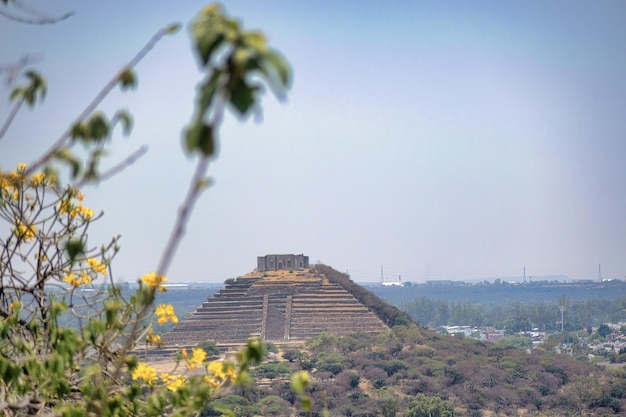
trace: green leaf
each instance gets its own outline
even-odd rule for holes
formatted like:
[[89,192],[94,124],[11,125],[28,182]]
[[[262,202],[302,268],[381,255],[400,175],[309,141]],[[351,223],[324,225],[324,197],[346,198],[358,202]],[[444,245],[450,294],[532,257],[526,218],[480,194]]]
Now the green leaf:
[[34,71],[26,71],[26,77],[30,79],[31,83],[29,87],[33,90],[34,94],[38,92],[41,100],[45,98],[47,91],[47,82],[45,78],[38,73]]
[[84,180],[90,181],[94,181],[98,179],[100,175],[99,174],[98,169],[99,163],[101,158],[107,154],[106,150],[99,148],[93,150],[90,154],[89,162],[88,162],[86,171],[84,176]]
[[70,133],[70,137],[73,139],[85,139],[87,135],[87,125],[82,122],[78,122],[72,126]]
[[242,41],[248,46],[254,49],[258,52],[265,52],[267,49],[267,40],[265,36],[262,32],[258,31],[246,31],[242,37]]
[[306,390],[309,383],[309,379],[307,371],[301,371],[291,375],[291,385],[294,391],[299,394],[303,394]]
[[179,23],[173,23],[169,25],[164,29],[166,34],[173,34],[179,31],[181,27],[181,24]]
[[60,148],[62,149],[57,150],[53,156],[56,159],[66,163],[71,166],[71,176],[73,180],[80,174],[81,168],[81,162],[69,149],[65,148]]
[[48,165],[46,165],[44,169],[44,172],[47,177],[52,179],[52,178],[56,181],[58,178],[58,171],[55,167]]
[[122,125],[122,127],[124,135],[128,136],[130,133],[132,129],[133,123],[133,119],[129,112],[125,110],[120,110],[115,114],[114,118],[118,119]]
[[214,4],[204,9],[192,24],[192,35],[196,45],[196,49],[204,66],[209,62],[213,54],[222,44],[226,39],[225,28],[226,30],[225,19],[219,4]]
[[245,116],[255,103],[256,99],[256,93],[259,87],[253,86],[249,86],[244,80],[240,78],[230,91],[230,102],[235,108],[241,116]]
[[70,239],[66,244],[64,249],[69,259],[71,264],[73,264],[77,258],[82,256],[85,252],[85,246],[84,242],[80,239]]
[[135,72],[132,68],[126,67],[120,73],[118,78],[121,86],[121,90],[126,90],[131,88],[135,88],[137,84],[137,80]]
[[251,48],[239,47],[234,50],[232,57],[232,62],[234,65],[233,71],[244,71],[247,69],[254,68],[254,65],[250,65],[250,63],[254,63],[255,59],[258,55],[258,52]]
[[117,322],[118,318],[118,312],[120,311],[121,307],[119,300],[115,299],[110,299],[105,302],[105,312],[106,322],[107,328],[111,328]]
[[12,91],[10,98],[13,100],[21,97],[28,106],[33,107],[37,99],[44,100],[47,90],[47,84],[45,78],[36,72],[32,71],[28,71],[24,74],[30,81],[28,85],[24,87],[18,87]]
[[109,126],[108,122],[105,117],[102,113],[95,113],[88,122],[88,137],[92,138],[98,141],[109,136]]
[[301,406],[303,410],[304,411],[308,411],[311,409],[312,403],[311,399],[309,396],[305,396],[301,398]]
[[247,359],[254,364],[259,364],[264,359],[265,355],[265,345],[257,339],[248,339],[246,349],[245,347],[246,355]]
[[200,120],[193,124],[187,131],[185,141],[187,150],[192,153],[199,151],[205,156],[212,156],[215,152],[215,140],[213,130],[213,126],[205,123]]
[[271,50],[264,54],[263,55],[264,61],[278,74],[282,87],[286,89],[290,87],[292,79],[292,72],[290,67],[287,61],[276,51]]
[[24,93],[24,91],[23,87],[16,87],[11,93],[10,97],[10,101],[13,101],[17,99],[18,98],[23,97]]
[[212,74],[210,78],[200,86],[199,96],[199,111],[201,115],[205,115],[204,114],[210,106],[213,98],[218,88],[220,79],[224,73],[216,69]]
[[203,190],[208,188],[213,185],[214,181],[211,178],[207,177],[208,178],[203,178],[199,180],[197,184],[197,188],[200,190]]

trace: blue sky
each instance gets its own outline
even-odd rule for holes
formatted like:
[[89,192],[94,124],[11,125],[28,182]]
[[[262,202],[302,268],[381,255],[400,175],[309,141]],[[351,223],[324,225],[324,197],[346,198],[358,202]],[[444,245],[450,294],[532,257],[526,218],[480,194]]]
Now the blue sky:
[[[379,280],[381,264],[388,280],[402,274],[403,280],[495,278],[521,276],[524,267],[530,276],[561,274],[574,278],[596,278],[601,263],[603,278],[626,277],[626,190],[624,186],[626,145],[626,6],[621,0],[581,1],[410,1],[224,2],[225,9],[250,28],[261,29],[293,65],[295,79],[288,101],[280,104],[269,95],[264,98],[262,123],[227,120],[221,133],[220,155],[209,168],[215,185],[201,197],[169,276],[171,280],[219,282],[254,269],[257,256],[272,253],[302,253],[349,273],[358,281]],[[122,251],[113,264],[117,279],[131,280],[156,267],[195,163],[181,152],[180,131],[192,116],[195,87],[201,79],[186,30],[163,40],[138,67],[139,87],[132,93],[114,92],[101,107],[108,113],[126,107],[136,118],[132,137],[113,136],[109,166],[146,143],[151,151],[120,176],[87,191],[86,204],[105,211],[105,217],[93,227],[89,242],[99,243],[114,234],[122,234]],[[48,77],[49,93],[43,107],[21,113],[0,146],[0,167],[30,161],[67,126],[99,89],[158,29],[174,21],[188,23],[205,2],[113,2],[56,1],[32,4],[49,13],[77,12],[71,19],[52,26],[38,27],[0,20],[0,35],[4,40],[0,60],[7,63],[27,53],[43,53],[37,67]],[[1,100],[0,116],[8,113],[7,100]]]

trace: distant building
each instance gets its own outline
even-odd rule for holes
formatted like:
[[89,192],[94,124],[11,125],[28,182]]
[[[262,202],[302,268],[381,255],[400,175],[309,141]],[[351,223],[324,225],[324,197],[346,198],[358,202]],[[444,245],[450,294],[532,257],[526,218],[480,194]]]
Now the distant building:
[[449,286],[454,285],[454,281],[450,280],[427,280],[426,283],[429,286]]
[[302,270],[309,267],[309,257],[302,254],[297,255],[291,254],[272,254],[268,255],[257,257],[257,271],[261,272],[279,270]]
[[402,286],[402,283],[401,276],[398,276],[398,280],[396,281],[384,281],[384,280],[381,282],[382,286]]
[[162,284],[162,288],[163,287],[167,290],[188,290],[189,288],[189,284],[185,283],[186,284],[181,283],[179,284]]
[[427,280],[426,283],[429,286],[465,286],[465,281],[446,280]]

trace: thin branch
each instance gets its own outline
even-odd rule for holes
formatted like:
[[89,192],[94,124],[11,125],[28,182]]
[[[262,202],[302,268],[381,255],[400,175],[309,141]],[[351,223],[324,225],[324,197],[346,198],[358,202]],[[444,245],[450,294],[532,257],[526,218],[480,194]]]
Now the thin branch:
[[195,173],[193,175],[187,195],[182,205],[179,210],[175,224],[165,249],[161,257],[157,271],[157,275],[166,275],[172,260],[185,232],[185,229],[194,206],[203,188],[202,184],[209,164],[209,157],[203,156],[198,162]]
[[21,98],[15,103],[15,104],[12,109],[4,123],[0,129],[0,139],[1,141],[3,137],[10,126],[13,120],[17,114],[22,105],[25,99]]
[[19,60],[13,63],[0,65],[0,72],[7,72],[6,85],[9,86],[16,80],[20,73],[27,65],[40,60],[41,54],[27,54],[22,56]]
[[[148,149],[148,145],[144,145],[127,157],[121,162],[98,177],[98,182],[105,181],[114,176],[118,174],[133,164],[147,153]],[[77,188],[82,188],[87,181],[85,179],[74,186]]]
[[28,18],[15,15],[2,10],[0,10],[0,15],[10,20],[16,21],[21,23],[37,25],[53,24],[67,19],[76,13],[73,12],[69,12],[57,17],[46,17]]
[[52,145],[42,156],[28,167],[25,172],[25,176],[30,176],[42,165],[46,162],[63,146],[70,136],[74,125],[89,116],[114,88],[119,82],[121,72],[134,67],[152,50],[163,36],[169,33],[168,28],[163,28],[157,32],[139,52],[110,80],[96,96],[79,115],[76,120]]
[[[157,275],[166,275],[176,251],[185,232],[185,229],[194,206],[203,188],[203,184],[209,163],[209,157],[205,155],[199,161],[191,181],[187,195],[178,213],[177,219],[165,249],[161,257],[157,271]],[[226,103],[226,97],[222,94],[216,98],[216,108],[212,120],[213,131],[217,132],[222,120]],[[217,141],[217,134],[215,132],[215,140]]]

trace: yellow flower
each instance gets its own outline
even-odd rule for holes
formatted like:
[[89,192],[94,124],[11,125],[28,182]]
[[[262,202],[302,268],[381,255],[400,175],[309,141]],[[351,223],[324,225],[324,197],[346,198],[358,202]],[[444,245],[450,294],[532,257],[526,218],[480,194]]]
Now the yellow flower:
[[224,365],[224,368],[227,378],[234,382],[236,378],[236,374],[234,365],[230,363],[228,363]]
[[206,358],[207,354],[202,348],[193,348],[192,351],[192,355],[190,360],[188,360],[188,369],[192,370],[196,369],[197,365],[202,365]]
[[149,287],[159,291],[165,292],[167,290],[160,284],[167,282],[167,278],[161,275],[157,275],[155,272],[151,272],[147,274],[142,278],[142,283]]
[[34,239],[35,235],[36,229],[34,225],[25,225],[19,218],[16,222],[16,227],[14,233],[18,238],[22,238],[25,241],[29,241]]
[[218,381],[214,378],[208,376],[204,376],[203,381],[212,388],[216,388],[220,386],[220,382]]
[[61,201],[58,206],[58,210],[60,214],[68,214],[69,218],[72,220],[79,214],[80,210],[80,206],[75,206],[71,200],[67,199],[62,201]]
[[96,272],[102,274],[102,275],[106,275],[106,265],[102,264],[101,262],[94,258],[87,258],[86,261],[90,268]]
[[151,328],[150,328],[146,337],[146,343],[149,345],[161,345],[162,341],[161,340],[161,336],[159,335],[154,335],[153,329]]
[[63,279],[63,281],[71,285],[75,288],[79,287],[81,285],[81,281],[75,277],[74,273],[68,273]]
[[207,366],[207,371],[215,375],[215,377],[223,381],[227,379],[234,381],[236,377],[235,369],[233,364],[219,361],[213,361]]
[[202,348],[193,348],[192,351],[192,361],[198,364],[202,364],[206,358],[207,354]]
[[135,368],[132,372],[131,376],[133,380],[141,379],[149,385],[151,386],[157,379],[157,375],[156,370],[152,367],[141,361]]
[[71,200],[67,199],[59,202],[57,209],[60,214],[64,214],[69,213],[72,208]]
[[94,216],[94,212],[92,209],[79,205],[77,209],[80,214],[85,220],[89,220]]
[[18,163],[17,167],[17,171],[20,172],[26,171],[25,170],[27,166],[25,163]]
[[81,283],[84,284],[88,285],[89,284],[92,282],[91,277],[86,273],[82,273],[81,276]]
[[41,259],[42,262],[48,262],[48,259],[45,253],[40,255],[39,253],[35,253],[34,256],[35,259]]
[[167,389],[171,391],[176,391],[181,388],[185,385],[186,381],[185,377],[181,375],[176,376],[176,377],[169,375],[167,375],[167,380],[163,379],[163,376],[162,378],[166,384]]
[[173,323],[178,323],[178,318],[175,313],[173,306],[170,304],[161,304],[156,307],[155,311],[159,325],[163,324],[169,321]]
[[186,359],[188,358],[188,353],[186,349],[187,348],[183,348],[181,352],[183,358]]
[[36,186],[41,185],[45,183],[47,179],[46,175],[42,172],[35,174],[30,178],[31,185]]

